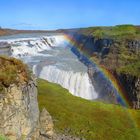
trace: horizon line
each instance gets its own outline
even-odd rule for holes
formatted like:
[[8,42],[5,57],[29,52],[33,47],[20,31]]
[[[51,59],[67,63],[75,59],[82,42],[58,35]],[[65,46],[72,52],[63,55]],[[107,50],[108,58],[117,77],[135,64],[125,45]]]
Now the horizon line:
[[68,30],[81,29],[95,27],[113,27],[121,25],[129,25],[136,26],[140,26],[140,23],[139,25],[131,24],[127,23],[129,24],[122,24],[108,25],[97,25],[89,26],[77,27],[73,27],[69,28],[71,27],[66,28],[62,28],[50,29],[44,29],[46,28],[42,29],[19,29],[21,28],[17,29],[19,28],[4,27],[0,26],[0,29],[11,30],[17,30],[21,31],[19,30],[26,31],[51,31],[64,30]]

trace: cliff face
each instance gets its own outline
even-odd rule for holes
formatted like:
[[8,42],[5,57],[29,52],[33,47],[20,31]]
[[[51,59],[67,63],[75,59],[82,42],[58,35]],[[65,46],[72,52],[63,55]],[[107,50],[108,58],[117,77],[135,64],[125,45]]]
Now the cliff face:
[[37,100],[37,91],[36,84],[32,81],[31,80],[28,84],[24,85],[17,86],[13,84],[9,88],[5,89],[5,93],[3,94],[1,94],[0,103],[0,132],[1,134],[5,134],[7,136],[11,139],[20,139],[23,137],[29,138],[36,127],[39,119],[39,112]]
[[0,55],[4,55],[9,56],[11,55],[11,48],[9,44],[5,42],[0,42]]
[[[139,96],[140,94],[140,81],[139,83],[140,77],[139,61],[140,55],[140,41],[137,39],[124,39],[120,40],[109,38],[96,38],[92,36],[89,36],[81,34],[76,34],[72,37],[79,43],[78,48],[83,54],[88,55],[89,58],[90,56],[90,59],[103,66],[111,72],[119,81],[119,82],[122,86],[126,92],[126,96],[131,103],[132,107],[137,109],[140,108],[139,102],[140,98]],[[98,80],[96,75],[94,74],[94,77],[91,77],[92,82],[95,84],[95,79]],[[101,87],[97,87],[98,92],[102,91]],[[110,98],[111,96],[111,100],[114,100],[111,92]],[[93,73],[96,73],[93,69]],[[115,103],[116,101],[117,100],[113,101]],[[87,64],[86,64],[88,67],[88,62]],[[124,67],[128,65],[128,67]],[[100,82],[102,83],[101,79]]]
[[117,74],[117,78],[118,78],[122,85],[125,89],[127,94],[128,99],[129,99],[131,104],[134,109],[140,109],[140,77],[138,77],[126,74]]
[[44,109],[41,113],[39,111],[37,97],[37,89],[36,82],[32,80],[27,83],[29,84],[25,84],[18,86],[14,84],[9,87],[10,88],[5,88],[5,93],[0,95],[0,134],[4,134],[6,136],[11,140],[18,140],[22,139],[31,140],[43,140],[49,138],[53,135],[53,123],[51,117],[48,112]]
[[13,58],[5,57],[0,56],[0,134],[4,135],[11,140],[43,140],[52,137],[53,133],[53,123],[51,117],[48,112],[44,109],[41,113],[39,111],[37,97],[37,89],[36,80],[29,71],[26,65],[24,64],[19,60]]

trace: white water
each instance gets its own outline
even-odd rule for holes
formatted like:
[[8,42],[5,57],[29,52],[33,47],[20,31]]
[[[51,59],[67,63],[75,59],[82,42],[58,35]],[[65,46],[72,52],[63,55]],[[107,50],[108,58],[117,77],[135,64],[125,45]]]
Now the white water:
[[88,75],[87,72],[87,67],[79,61],[77,57],[71,52],[70,48],[67,47],[68,43],[65,39],[63,35],[58,35],[54,36],[49,36],[34,38],[26,38],[18,39],[6,40],[10,45],[11,43],[12,51],[12,56],[17,57],[18,57],[23,60],[31,66],[32,66],[34,74],[39,77],[43,79],[47,80],[51,82],[60,84],[63,87],[69,90],[69,92],[76,96],[78,96],[90,100],[95,99],[99,96],[98,95],[94,89],[93,85],[92,85]]
[[12,56],[15,57],[32,56],[39,55],[42,55],[38,53],[46,50],[50,50],[52,47],[56,47],[60,45],[64,45],[65,42],[61,41],[64,40],[62,35],[57,35],[59,36],[51,36],[45,37],[47,36],[36,38],[22,38],[7,40],[0,40],[5,42],[7,42],[11,45],[12,49],[11,48],[12,54]]
[[40,74],[39,75],[40,78],[45,79],[46,79],[51,82],[60,84],[63,87],[69,90],[69,92],[76,96],[78,96],[87,99],[92,100],[90,99],[95,99],[97,98],[97,94],[94,89],[94,88],[91,83],[87,73],[85,72],[78,72],[70,71],[66,71],[59,69],[55,66],[44,66]]

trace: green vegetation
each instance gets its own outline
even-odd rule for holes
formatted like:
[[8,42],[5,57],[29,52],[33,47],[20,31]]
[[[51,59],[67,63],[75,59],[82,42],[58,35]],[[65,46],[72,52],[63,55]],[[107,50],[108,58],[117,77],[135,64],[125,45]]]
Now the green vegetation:
[[[140,76],[140,62],[139,64],[140,56],[140,48],[138,48],[138,40],[140,43],[140,28],[139,26],[127,25],[116,25],[118,26],[106,27],[93,27],[81,29],[80,30],[79,32],[84,34],[86,35],[90,35],[94,36],[97,40],[100,39],[107,39],[112,40],[113,43],[111,44],[110,51],[105,57],[101,58],[100,55],[96,54],[98,55],[93,54],[90,56],[93,61],[97,61],[100,65],[100,61],[107,69],[119,72],[120,73],[125,73],[129,74],[133,76]],[[103,45],[99,47],[104,47]]]
[[125,37],[123,36],[127,37],[134,36],[136,34],[136,30],[135,26],[131,25],[117,25],[119,26],[111,27],[105,27],[98,29],[94,32],[95,36],[98,36],[99,32],[101,35],[100,37],[102,38],[103,37]]
[[120,68],[118,68],[118,72],[121,73],[129,74],[132,75],[133,73],[133,76],[137,76],[140,77],[140,62],[136,62],[131,64],[130,64]]
[[137,37],[140,38],[140,28],[132,25],[119,25],[115,26],[112,26],[108,27],[102,26],[104,27],[92,27],[81,29],[81,32],[85,34],[90,35],[88,34],[92,35],[97,38],[115,38],[115,39],[119,38],[123,39],[121,38],[133,38],[134,40],[134,36],[136,39]]
[[0,93],[4,93],[2,92],[4,87],[8,87],[10,84],[17,83],[15,84],[26,82],[29,80],[30,76],[29,71],[26,65],[22,63],[23,62],[14,58],[10,58],[5,56],[0,56]]
[[0,135],[0,140],[9,140],[4,136]]
[[140,77],[140,52],[138,53],[134,52],[133,50],[129,49],[124,45],[118,45],[111,48],[113,49],[110,49],[110,52],[103,61],[108,65],[108,63],[109,63],[112,70],[115,70],[120,73],[127,74],[138,77]]
[[38,80],[38,87],[39,93],[38,97],[40,110],[41,110],[45,107],[50,113],[53,118],[55,126],[56,131],[60,133],[64,133],[75,136],[87,138],[85,139],[90,140],[139,140],[140,136],[140,111],[126,109],[120,106],[109,104],[105,104],[100,102],[96,102],[88,101],[84,99],[77,97],[72,96],[67,90],[56,84],[54,84],[47,82],[43,80]]

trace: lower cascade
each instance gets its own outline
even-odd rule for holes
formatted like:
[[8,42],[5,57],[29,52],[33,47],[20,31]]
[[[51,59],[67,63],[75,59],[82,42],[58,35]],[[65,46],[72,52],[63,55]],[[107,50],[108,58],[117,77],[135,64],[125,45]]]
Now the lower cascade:
[[96,93],[94,88],[91,82],[87,73],[83,72],[79,72],[67,71],[61,70],[54,66],[46,66],[45,68],[44,66],[39,76],[41,78],[47,80],[51,82],[60,84],[63,87],[69,90],[69,92],[76,96],[78,96],[87,99],[92,100],[97,98],[97,93]]

